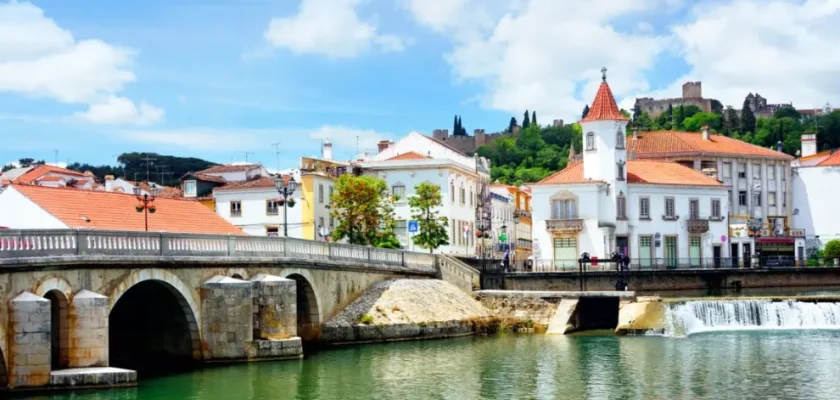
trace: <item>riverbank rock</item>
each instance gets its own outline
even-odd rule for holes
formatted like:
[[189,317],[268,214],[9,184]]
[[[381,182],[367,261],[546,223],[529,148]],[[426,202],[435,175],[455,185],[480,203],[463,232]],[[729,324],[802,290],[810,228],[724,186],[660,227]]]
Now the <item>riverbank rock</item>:
[[359,298],[322,326],[321,341],[334,344],[389,341],[415,339],[448,337],[468,335],[473,332],[471,321],[477,319],[488,318],[492,315],[483,305],[455,286],[442,280],[401,279],[380,282],[372,286]]

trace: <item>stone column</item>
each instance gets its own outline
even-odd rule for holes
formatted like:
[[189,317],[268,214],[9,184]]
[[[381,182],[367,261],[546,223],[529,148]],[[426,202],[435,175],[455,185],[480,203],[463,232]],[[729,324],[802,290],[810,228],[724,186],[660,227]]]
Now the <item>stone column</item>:
[[217,275],[203,283],[200,290],[203,337],[204,345],[204,359],[209,361],[231,359],[243,359],[248,357],[253,337],[253,291],[251,282]]
[[296,284],[294,280],[271,275],[259,274],[251,279],[254,284],[255,311],[254,334],[254,339],[272,340],[285,339],[297,336]]
[[82,290],[73,297],[72,308],[72,326],[70,332],[70,368],[91,367],[107,367],[109,363],[108,318],[108,297],[86,290]]
[[51,362],[51,344],[50,301],[27,291],[11,300],[10,305],[9,366],[9,387],[13,389],[18,388],[46,386],[50,382]]

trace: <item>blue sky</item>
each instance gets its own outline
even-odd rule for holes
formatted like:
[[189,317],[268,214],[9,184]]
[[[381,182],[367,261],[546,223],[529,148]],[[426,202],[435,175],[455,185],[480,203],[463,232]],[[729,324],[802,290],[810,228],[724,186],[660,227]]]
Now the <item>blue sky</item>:
[[525,109],[536,110],[542,124],[558,117],[571,122],[594,94],[602,66],[609,67],[609,81],[622,106],[630,107],[635,96],[676,97],[684,80],[703,80],[705,94],[737,107],[748,92],[759,92],[773,102],[792,102],[799,107],[820,107],[829,101],[840,105],[840,65],[838,0],[784,1],[597,0],[586,2],[567,0],[205,0],[104,2],[100,0],[0,2],[0,162],[29,157],[53,160],[57,148],[59,161],[114,164],[116,155],[129,151],[152,151],[224,162],[250,160],[276,165],[273,143],[281,142],[282,167],[296,166],[299,155],[318,155],[319,137],[333,140],[338,158],[349,158],[355,151],[357,136],[362,151],[375,148],[377,139],[396,139],[413,130],[427,133],[436,128],[451,128],[454,113],[462,116],[465,128],[502,129],[512,115],[519,119]]

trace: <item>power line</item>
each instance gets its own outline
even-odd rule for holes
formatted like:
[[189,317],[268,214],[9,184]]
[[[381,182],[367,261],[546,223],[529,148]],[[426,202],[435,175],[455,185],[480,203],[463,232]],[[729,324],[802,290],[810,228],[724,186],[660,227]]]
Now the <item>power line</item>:
[[245,158],[245,162],[246,164],[248,163],[248,159],[249,155],[252,155],[256,153],[252,152],[243,151],[242,153],[243,153]]
[[279,147],[282,142],[276,142],[271,145],[275,147],[276,165],[276,173],[279,173],[280,169],[280,152]]
[[[146,162],[147,176],[146,182],[147,180],[147,183],[150,179],[150,169],[152,162],[157,160],[156,158],[152,158],[148,156],[148,153],[145,158],[141,158],[140,160]],[[136,181],[136,177],[135,175],[135,179]]]

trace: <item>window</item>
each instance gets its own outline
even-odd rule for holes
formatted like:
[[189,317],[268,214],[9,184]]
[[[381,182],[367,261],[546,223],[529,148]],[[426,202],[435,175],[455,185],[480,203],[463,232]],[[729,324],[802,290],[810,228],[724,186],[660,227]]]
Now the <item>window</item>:
[[768,200],[767,202],[769,207],[775,207],[776,205],[776,193],[774,192],[768,192]]
[[279,214],[279,205],[277,200],[271,199],[266,201],[266,215],[271,216],[275,216]]
[[321,204],[325,203],[324,202],[324,186],[323,184],[319,184],[318,189],[318,202]]
[[640,211],[640,219],[650,219],[650,202],[649,198],[640,198],[640,205],[639,203]]
[[745,191],[739,191],[739,195],[738,202],[739,206],[747,206],[747,192]]
[[473,200],[474,201],[473,191],[471,187],[469,193],[470,208],[474,206]]
[[721,204],[720,199],[712,199],[711,202],[711,214],[712,218],[716,219],[720,219],[721,217]]
[[769,165],[767,169],[767,179],[770,180],[775,180],[776,178],[776,166],[774,165]]
[[187,180],[189,181],[184,181],[184,197],[196,197],[197,195],[197,182],[194,180]]
[[454,183],[453,181],[450,185],[451,202],[454,203],[455,203],[455,196]]
[[732,166],[731,162],[724,162],[722,165],[722,171],[721,175],[723,179],[731,179],[731,170]]
[[594,132],[590,132],[586,134],[585,150],[595,150],[595,136]]
[[734,205],[733,200],[733,191],[731,190],[728,191],[727,201],[728,201],[727,205],[730,207]]
[[782,194],[782,207],[786,207],[787,205],[786,200],[787,196],[785,191],[783,191]]
[[761,177],[761,165],[757,164],[755,164],[751,167],[753,167],[752,175],[753,179],[760,179]]
[[746,178],[746,163],[738,163],[738,178]]
[[230,204],[230,217],[241,217],[242,215],[242,206],[240,201],[231,201]]
[[695,199],[690,199],[689,202],[689,219],[695,220],[699,219],[699,201]]
[[626,219],[626,199],[622,192],[617,198],[617,219],[624,220]]
[[334,218],[332,217],[330,217],[330,221],[329,226],[331,230],[334,226]]
[[403,184],[399,183],[399,184],[392,186],[392,194],[396,199],[400,200],[404,200],[405,198],[405,187]]
[[334,192],[334,187],[332,186],[330,186],[328,191],[329,195],[328,202],[331,202]]
[[266,236],[273,237],[278,237],[279,235],[279,228],[277,227],[266,227]]
[[621,129],[619,128],[616,134],[616,148],[619,149],[624,149],[625,147],[625,136]]
[[324,217],[319,217],[319,222],[318,226],[320,227],[324,226]]
[[762,204],[761,199],[762,195],[761,197],[762,192],[760,191],[754,191],[753,194],[753,207],[760,207]]
[[577,219],[577,213],[576,200],[552,200],[552,219]]
[[407,246],[409,242],[408,235],[407,227],[408,221],[406,220],[396,220],[395,222],[394,233],[397,238],[403,247]]
[[665,199],[665,218],[668,219],[674,219],[676,215],[675,212],[675,201],[673,197],[669,197]]
[[625,180],[624,167],[625,163],[623,160],[619,160],[617,164],[617,180],[621,181]]
[[466,192],[464,188],[460,188],[460,202],[463,206],[464,205],[466,204]]

